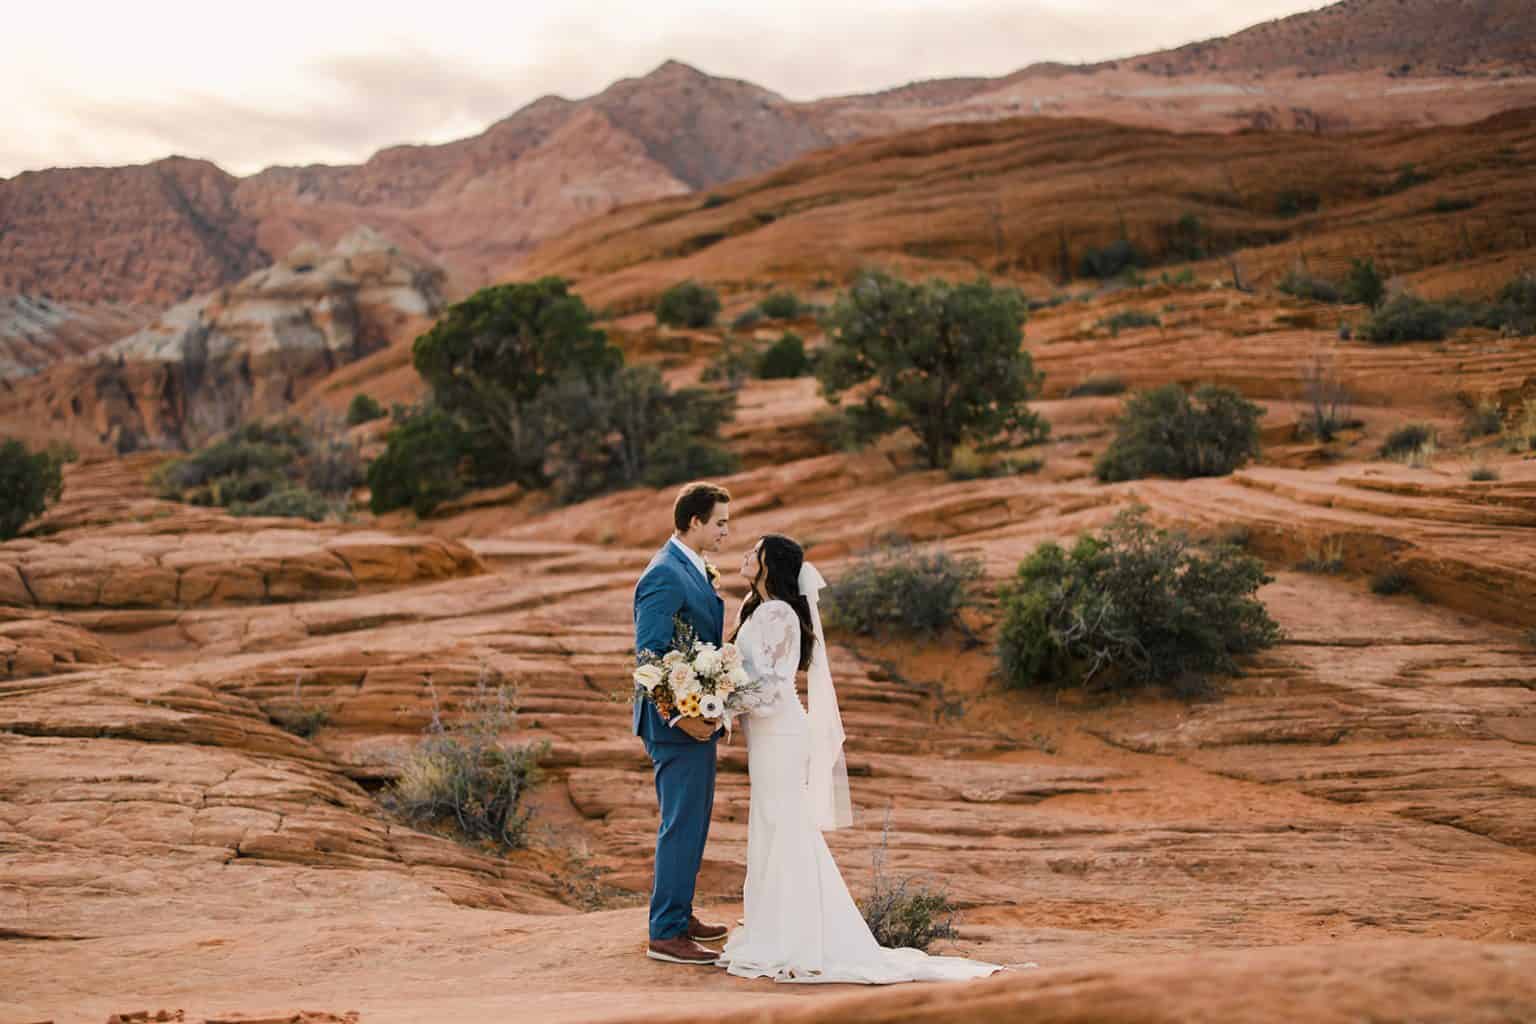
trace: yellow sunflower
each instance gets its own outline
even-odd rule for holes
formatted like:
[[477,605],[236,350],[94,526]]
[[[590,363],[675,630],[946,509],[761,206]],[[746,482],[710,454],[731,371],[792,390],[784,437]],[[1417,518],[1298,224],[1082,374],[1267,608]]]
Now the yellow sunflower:
[[678,703],[677,710],[686,717],[697,717],[700,709],[700,701],[698,695],[694,694],[685,695]]

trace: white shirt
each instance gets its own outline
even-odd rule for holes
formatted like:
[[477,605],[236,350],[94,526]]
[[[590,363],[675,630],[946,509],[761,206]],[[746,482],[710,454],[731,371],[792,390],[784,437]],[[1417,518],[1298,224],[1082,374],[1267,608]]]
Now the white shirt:
[[670,542],[683,552],[695,566],[707,582],[709,580],[705,559],[675,535],[670,538]]

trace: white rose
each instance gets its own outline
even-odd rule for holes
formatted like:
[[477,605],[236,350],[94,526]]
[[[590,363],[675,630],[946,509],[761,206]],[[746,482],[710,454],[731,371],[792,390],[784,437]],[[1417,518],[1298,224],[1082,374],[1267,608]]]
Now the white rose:
[[693,660],[693,666],[696,672],[704,676],[712,676],[721,668],[721,657],[718,651],[709,646],[705,645],[700,650]]
[[740,688],[744,687],[750,683],[750,677],[746,670],[742,667],[738,666],[730,671],[727,677],[729,682],[733,688]]
[[665,673],[659,665],[647,664],[636,669],[634,673],[634,681],[648,693],[652,692],[665,679]]
[[679,699],[690,694],[696,694],[700,692],[700,688],[698,679],[691,667],[685,664],[674,667],[669,676],[669,680],[674,696]]

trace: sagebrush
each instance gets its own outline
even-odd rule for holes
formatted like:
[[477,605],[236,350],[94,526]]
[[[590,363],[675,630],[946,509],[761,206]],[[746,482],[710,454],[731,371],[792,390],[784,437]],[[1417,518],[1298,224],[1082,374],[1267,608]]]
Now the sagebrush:
[[1053,542],[1043,543],[1020,565],[1014,580],[999,591],[1002,617],[997,651],[1004,683],[1012,687],[1123,689],[1151,683],[1169,683],[1182,693],[1204,693],[1208,674],[1237,672],[1236,656],[1269,647],[1280,638],[1280,630],[1254,593],[1270,580],[1261,561],[1225,544],[1199,546],[1183,535],[1153,527],[1139,506],[1121,513],[1100,535],[1084,534],[1068,550]]
[[1185,478],[1226,475],[1259,454],[1259,420],[1265,410],[1232,390],[1209,386],[1200,388],[1191,396],[1175,383],[1132,395],[1126,402],[1115,424],[1115,436],[1096,462],[1095,471],[1100,481],[1111,482],[1154,476]]
[[824,610],[828,627],[868,636],[892,635],[930,637],[955,623],[960,610],[972,601],[971,586],[981,575],[981,563],[975,558],[957,558],[942,549],[925,549],[897,539],[884,545],[853,563],[826,591]]
[[875,940],[882,947],[926,950],[934,941],[959,937],[954,925],[956,909],[944,887],[928,885],[912,876],[892,880],[885,874],[885,863],[889,854],[890,816],[887,812],[881,843],[873,855],[873,874],[870,894],[856,903]]
[[436,708],[427,736],[402,760],[399,775],[384,797],[385,805],[410,823],[443,829],[464,842],[512,850],[526,845],[532,813],[524,804],[524,799],[540,780],[539,762],[548,751],[548,744],[512,745],[501,738],[515,726],[515,698],[507,686],[490,687],[483,672],[474,697],[465,703],[459,720],[447,726]]

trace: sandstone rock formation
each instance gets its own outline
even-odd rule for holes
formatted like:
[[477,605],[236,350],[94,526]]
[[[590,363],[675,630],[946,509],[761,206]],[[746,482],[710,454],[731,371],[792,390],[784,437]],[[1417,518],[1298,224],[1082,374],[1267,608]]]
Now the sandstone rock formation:
[[112,304],[64,304],[39,297],[15,295],[0,298],[0,382],[25,377],[56,362],[83,355],[132,333],[154,317],[154,311],[143,307]]
[[[466,1022],[530,1015],[558,1022],[763,1015],[808,1020],[1106,1019],[1134,1005],[1151,1020],[1281,1021],[1303,1006],[1321,1020],[1392,1017],[1405,1003],[1451,1020],[1517,1019],[1535,1012],[1536,872],[1531,871],[1531,664],[1516,633],[1463,612],[1451,593],[1430,603],[1372,596],[1356,578],[1364,559],[1336,577],[1286,570],[1261,595],[1289,635],[1216,700],[1189,705],[1149,695],[1097,707],[1002,691],[987,679],[989,652],[960,641],[835,645],[858,825],[830,839],[855,893],[868,889],[875,848],[888,843],[887,872],[942,879],[962,908],[958,952],[1033,968],[975,985],[868,992],[796,991],[656,965],[640,955],[655,820],[649,768],[617,699],[629,660],[628,606],[633,578],[666,528],[665,496],[644,491],[542,513],[535,503],[475,506],[431,528],[461,533],[484,573],[427,576],[382,571],[365,593],[324,586],[193,608],[68,601],[17,615],[54,650],[95,643],[97,655],[42,661],[0,686],[0,907],[5,911],[8,995],[23,1019],[100,1019],[149,1006],[201,1020],[317,1014],[389,1021],[450,1012]],[[983,557],[990,584],[1007,575],[1036,539],[1094,526],[1135,498],[1176,523],[1261,522],[1237,480],[1105,487],[1083,479],[1080,450],[1102,444],[1103,399],[1044,403],[1062,427],[1048,452],[1051,474],[958,483],[906,470],[900,448],[766,466],[732,478],[738,546],[765,529],[800,535],[831,576],[867,536],[895,529]],[[532,849],[500,858],[393,821],[372,798],[436,714],[452,722],[481,685],[517,690],[520,742],[549,741]],[[129,485],[123,462],[70,466],[65,499],[33,539],[0,546],[15,566],[94,551],[81,565],[111,564],[173,537],[185,556],[273,544],[273,526],[156,504]],[[715,918],[737,914],[748,809],[743,749],[725,747],[700,901]],[[1457,508],[1460,533],[1485,532],[1490,544],[1474,575],[1491,569],[1497,539],[1512,551],[1532,528],[1517,519],[1528,475],[1513,461],[1484,503]],[[1453,557],[1444,498],[1407,496],[1390,515],[1350,511],[1354,535],[1409,538]],[[326,525],[285,532],[322,550],[405,550],[443,542]],[[1295,542],[1344,511],[1297,499],[1262,522]],[[797,418],[806,395],[767,381],[748,406]],[[274,727],[290,711],[324,713],[308,740]],[[214,579],[239,581],[247,563],[227,554],[200,562]]]
[[414,336],[429,325],[441,305],[443,280],[440,270],[407,257],[385,239],[368,229],[357,229],[328,252],[310,244],[296,248],[285,260],[234,284],[176,307],[143,329],[82,360],[62,364],[19,384],[5,402],[9,431],[23,437],[63,435],[86,447],[195,446],[247,419],[286,411],[308,386],[346,364]]

